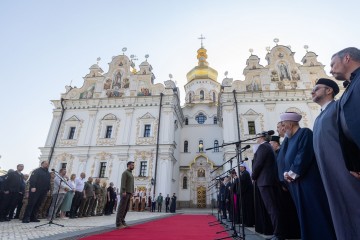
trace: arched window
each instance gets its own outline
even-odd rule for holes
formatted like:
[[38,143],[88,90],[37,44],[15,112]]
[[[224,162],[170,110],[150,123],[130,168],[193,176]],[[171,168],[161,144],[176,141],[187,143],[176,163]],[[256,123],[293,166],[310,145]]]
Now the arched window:
[[219,152],[219,147],[218,140],[215,140],[214,143],[214,152]]
[[213,119],[213,123],[216,124],[217,124],[217,119],[216,115]]
[[188,183],[187,179],[188,181],[187,176],[184,176],[183,179],[183,189],[187,189],[187,184],[188,186],[187,182]]
[[204,91],[202,89],[200,92],[200,100],[204,100]]
[[213,102],[216,102],[216,95],[214,91],[213,94]]
[[184,152],[188,152],[188,141],[184,141]]
[[204,147],[203,144],[203,140],[200,140],[199,143],[199,152],[203,152]]
[[188,102],[191,103],[192,101],[192,94],[190,92],[189,95]]
[[185,118],[185,125],[188,125],[188,118]]
[[199,113],[195,118],[196,120],[199,124],[203,124],[206,120],[207,118],[203,113]]

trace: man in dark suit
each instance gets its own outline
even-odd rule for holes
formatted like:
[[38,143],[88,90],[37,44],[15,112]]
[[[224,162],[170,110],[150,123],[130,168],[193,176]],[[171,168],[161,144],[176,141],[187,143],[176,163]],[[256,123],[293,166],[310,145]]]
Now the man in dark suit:
[[274,151],[269,143],[270,139],[270,136],[264,134],[258,138],[257,142],[259,146],[254,156],[254,161],[253,168],[252,179],[256,181],[262,198],[264,202],[265,207],[270,216],[271,221],[274,229],[272,240],[280,240],[284,239],[282,232],[282,221],[280,213],[280,205],[278,200],[279,196],[279,187],[277,177],[277,170]]
[[166,212],[169,212],[170,198],[168,193],[167,196],[165,199]]

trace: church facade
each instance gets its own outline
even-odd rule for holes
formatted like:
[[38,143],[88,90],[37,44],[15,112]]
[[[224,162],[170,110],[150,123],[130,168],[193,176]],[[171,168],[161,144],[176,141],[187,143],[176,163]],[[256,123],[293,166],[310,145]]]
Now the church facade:
[[[92,65],[89,72],[84,78],[84,85],[80,88],[66,87],[66,92],[61,95],[61,100],[53,100],[54,107],[52,120],[45,146],[40,148],[41,152],[40,161],[51,159],[50,168],[60,169],[66,167],[68,174],[85,172],[87,177],[100,178],[108,183],[113,182],[116,188],[120,186],[122,172],[126,169],[126,162],[135,161],[134,177],[136,190],[152,195],[177,193],[179,205],[183,207],[208,207],[216,197],[216,189],[213,185],[214,179],[232,166],[237,166],[236,157],[232,163],[222,164],[236,155],[235,145],[219,147],[223,144],[256,137],[256,133],[276,128],[280,113],[287,111],[299,112],[303,117],[299,125],[311,128],[319,110],[318,105],[312,102],[311,91],[318,78],[327,76],[321,63],[317,61],[317,55],[313,52],[307,52],[300,63],[295,62],[294,54],[288,46],[276,45],[266,54],[267,66],[261,66],[259,57],[251,54],[247,60],[244,72],[245,80],[235,80],[226,77],[219,83],[217,71],[209,66],[207,52],[203,45],[197,52],[198,65],[188,72],[185,87],[185,103],[181,107],[179,89],[172,79],[155,84],[151,65],[145,60],[136,69],[132,59],[123,54],[112,58],[106,73],[96,64]],[[242,158],[252,160],[254,150],[250,148],[242,153]],[[241,144],[255,145],[255,139]],[[251,162],[247,161],[248,167],[251,168]]]

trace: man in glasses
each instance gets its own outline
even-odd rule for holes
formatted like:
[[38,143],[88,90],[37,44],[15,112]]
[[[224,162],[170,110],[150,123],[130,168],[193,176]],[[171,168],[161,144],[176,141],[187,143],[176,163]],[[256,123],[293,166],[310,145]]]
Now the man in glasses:
[[332,80],[323,78],[318,80],[312,94],[313,101],[317,103],[321,106],[321,112],[315,121],[314,126],[314,136],[313,141],[316,158],[328,200],[337,239],[360,239],[360,229],[357,227],[360,223],[359,215],[360,211],[357,205],[360,201],[360,181],[352,176],[349,172],[344,160],[344,156],[341,148],[339,135],[338,116],[339,101],[334,101],[334,97],[339,93],[339,86]]

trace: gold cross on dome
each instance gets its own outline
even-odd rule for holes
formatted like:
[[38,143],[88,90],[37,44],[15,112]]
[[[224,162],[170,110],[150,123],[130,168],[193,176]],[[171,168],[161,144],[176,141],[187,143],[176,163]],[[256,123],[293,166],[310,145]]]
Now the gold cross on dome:
[[201,48],[203,48],[203,41],[205,38],[202,34],[201,35],[198,39],[202,40],[201,41]]

